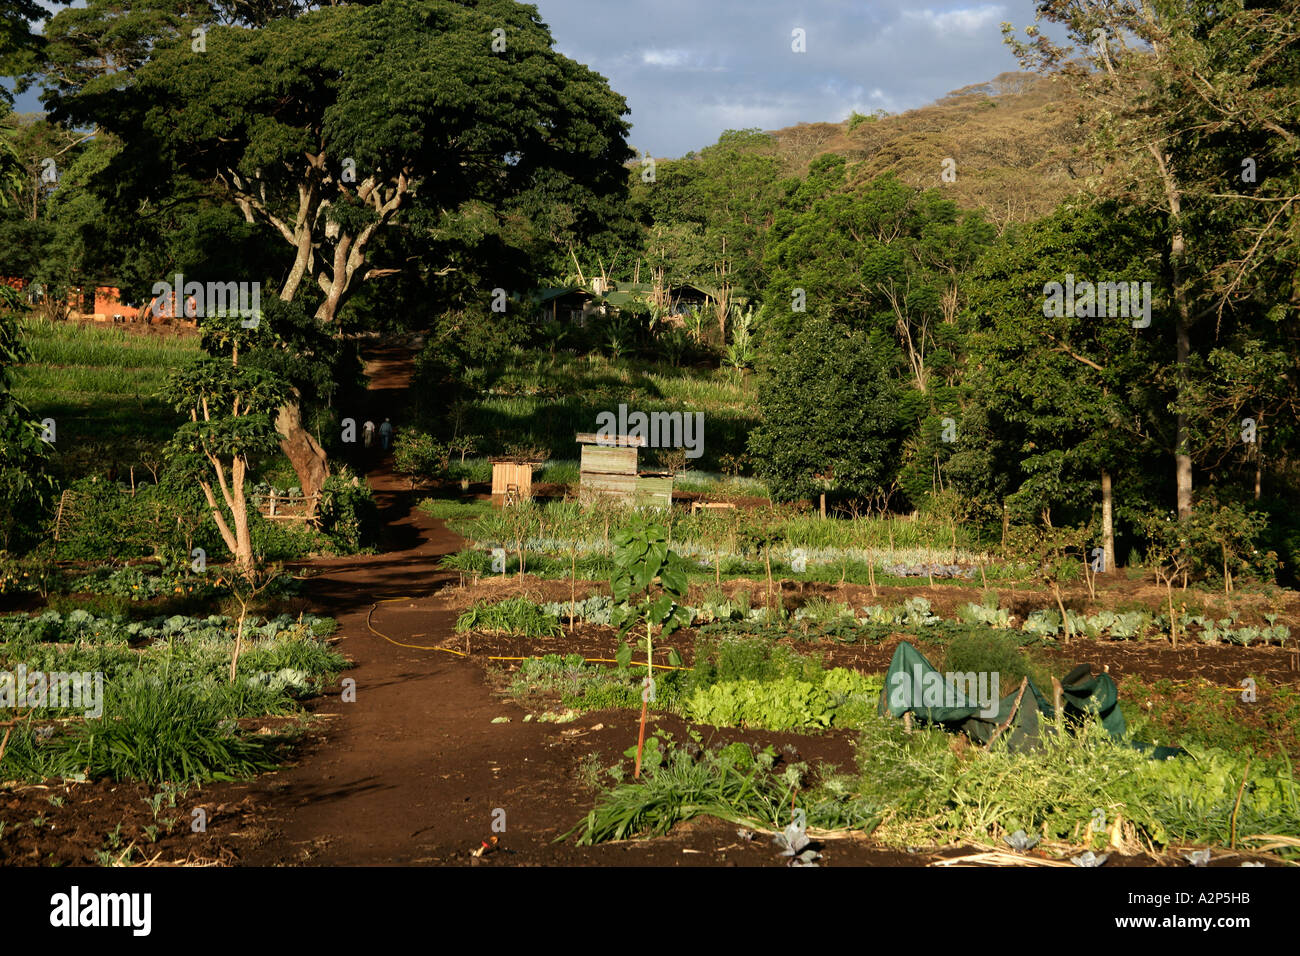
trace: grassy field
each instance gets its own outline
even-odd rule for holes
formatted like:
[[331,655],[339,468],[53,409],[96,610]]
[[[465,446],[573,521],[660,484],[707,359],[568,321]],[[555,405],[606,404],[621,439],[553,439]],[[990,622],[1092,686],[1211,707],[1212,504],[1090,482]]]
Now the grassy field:
[[71,476],[98,474],[115,465],[121,470],[159,459],[161,446],[170,438],[181,418],[158,394],[170,369],[193,360],[199,353],[199,338],[130,334],[123,330],[70,323],[56,324],[31,319],[23,324],[23,337],[32,357],[17,369],[15,394],[41,419],[55,419],[57,457]]

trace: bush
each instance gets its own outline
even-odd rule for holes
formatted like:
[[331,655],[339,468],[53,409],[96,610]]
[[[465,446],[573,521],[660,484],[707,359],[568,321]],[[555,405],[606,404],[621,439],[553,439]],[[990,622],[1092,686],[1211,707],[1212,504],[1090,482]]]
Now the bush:
[[394,471],[407,477],[413,482],[419,479],[438,479],[446,476],[450,463],[450,449],[424,431],[407,429],[397,436],[393,448]]
[[984,631],[963,634],[953,638],[947,648],[942,670],[949,672],[999,673],[999,684],[1003,695],[1013,691],[1024,677],[1029,677],[1041,691],[1050,687],[1051,674],[1047,667],[1033,658],[1020,647],[1014,632],[1006,633]]
[[353,553],[376,540],[379,527],[378,510],[368,485],[345,468],[327,478],[324,484],[320,509],[321,529],[342,550]]

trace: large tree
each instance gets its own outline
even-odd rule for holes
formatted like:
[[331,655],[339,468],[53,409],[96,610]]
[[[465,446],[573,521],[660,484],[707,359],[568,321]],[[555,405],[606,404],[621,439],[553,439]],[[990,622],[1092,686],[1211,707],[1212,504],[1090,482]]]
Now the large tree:
[[896,473],[898,451],[916,413],[896,373],[901,358],[895,346],[884,334],[855,330],[814,315],[797,334],[782,340],[782,347],[767,350],[760,361],[758,399],[763,421],[750,435],[749,444],[759,476],[767,481],[776,500],[811,498],[828,489],[863,499],[887,495]]
[[964,406],[947,463],[948,472],[967,496],[1002,506],[1010,519],[1033,522],[1045,517],[1055,525],[1089,521],[1100,503],[1102,540],[1108,569],[1115,566],[1115,516],[1130,518],[1153,507],[1145,463],[1172,447],[1174,436],[1160,411],[1169,398],[1160,386],[1161,371],[1173,357],[1141,327],[1145,318],[1104,314],[1090,306],[1057,311],[1045,293],[1051,283],[1140,281],[1149,271],[1149,226],[1132,209],[1075,201],[1065,204],[1052,215],[1008,233],[984,255],[968,276],[969,304]]
[[[601,76],[553,51],[549,31],[534,7],[503,0],[386,0],[300,12],[299,5],[259,7],[247,15],[231,4],[222,17],[204,4],[160,3],[138,33],[150,33],[146,50],[132,37],[121,42],[128,78],[107,74],[79,55],[75,35],[52,20],[52,106],[58,119],[112,130],[125,145],[116,162],[120,176],[131,181],[160,166],[213,187],[251,223],[263,224],[280,242],[283,256],[260,274],[226,278],[273,281],[283,301],[307,300],[317,320],[337,327],[341,310],[364,284],[411,268],[461,221],[498,220],[525,208],[565,206],[572,232],[598,231],[610,199],[625,189],[626,105]],[[299,400],[291,397],[276,419],[282,446],[307,494],[319,490],[329,472],[325,451],[303,425]],[[116,3],[97,3],[100,30],[106,30]],[[498,282],[488,275],[476,298],[486,307]],[[94,19],[92,11],[67,11],[68,22]],[[461,268],[455,261],[432,262],[434,273]],[[403,240],[386,243],[384,234],[398,228]]]
[[764,256],[767,234],[772,224],[782,190],[781,166],[773,137],[756,129],[724,131],[717,143],[681,159],[658,162],[653,181],[648,181],[640,167],[633,171],[630,196],[645,225],[644,254],[655,282],[693,281],[706,283],[716,289],[715,316],[725,341],[725,320],[735,292],[742,291],[752,296],[764,286]]
[[13,367],[26,359],[28,354],[21,338],[19,317],[26,310],[21,296],[9,286],[0,284],[0,552],[17,544],[37,527],[52,483],[45,469],[48,447],[43,438],[43,427],[11,391],[14,381]]
[[264,368],[240,365],[240,343],[251,336],[234,317],[220,316],[207,319],[210,348],[216,352],[169,374],[164,392],[189,419],[180,426],[166,452],[173,467],[196,483],[203,493],[210,515],[241,573],[251,573],[254,563],[245,480],[253,457],[275,448],[272,414],[283,398],[284,384],[278,376]]
[[1197,408],[1192,400],[1193,362],[1232,335],[1239,323],[1284,321],[1278,310],[1258,310],[1259,299],[1273,298],[1293,325],[1300,305],[1298,206],[1300,199],[1300,91],[1300,2],[1289,0],[1248,4],[1240,0],[1039,0],[1038,17],[1065,29],[1065,42],[1059,44],[1033,25],[1022,42],[1006,24],[1003,31],[1025,65],[1068,77],[1093,103],[1085,120],[1092,132],[1091,150],[1105,163],[1106,175],[1094,185],[1145,209],[1161,224],[1164,279],[1172,294],[1171,321],[1163,323],[1176,351],[1176,377],[1174,470],[1178,512],[1185,517],[1191,513]]

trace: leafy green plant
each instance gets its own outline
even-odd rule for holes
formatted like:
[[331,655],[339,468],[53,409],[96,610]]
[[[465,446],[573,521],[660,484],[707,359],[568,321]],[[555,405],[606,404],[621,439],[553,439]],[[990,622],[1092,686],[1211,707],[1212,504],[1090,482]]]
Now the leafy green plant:
[[393,470],[397,473],[406,476],[413,489],[417,481],[444,477],[448,472],[453,449],[424,431],[408,430],[397,436],[393,444]]
[[688,712],[693,720],[717,726],[751,726],[780,731],[786,730],[829,727],[833,709],[830,696],[815,684],[790,678],[763,682],[750,680],[722,682],[697,691],[688,701]]
[[1009,628],[1011,614],[1009,610],[995,606],[990,608],[984,605],[971,602],[964,605],[957,610],[959,618],[970,623],[978,623],[997,628]]
[[543,607],[523,597],[515,597],[494,603],[485,600],[477,601],[457,618],[455,628],[457,632],[477,631],[506,633],[530,638],[559,636],[562,632],[562,627],[558,618]]
[[159,679],[140,674],[112,684],[103,719],[88,721],[72,731],[69,745],[78,766],[88,767],[92,777],[105,776],[118,780],[141,780],[146,782],[228,780],[254,775],[275,767],[274,750],[278,741],[272,738],[242,737],[226,722],[221,705],[212,692],[172,679]]
[[665,529],[660,525],[643,518],[634,521],[614,538],[616,571],[611,581],[613,598],[617,605],[611,622],[619,627],[620,636],[626,636],[633,628],[644,626],[647,658],[647,673],[638,743],[638,754],[634,777],[640,777],[641,752],[649,697],[654,693],[653,662],[653,642],[656,629],[662,637],[691,622],[690,610],[683,605],[688,589],[688,580],[684,562],[669,548]]
[[[700,750],[693,756],[694,747],[660,746],[657,737],[645,749],[656,754],[653,768],[647,761],[646,772],[640,779],[617,784],[605,793],[584,820],[557,840],[564,840],[580,829],[579,846],[638,836],[665,834],[677,823],[705,814],[745,825],[779,829],[789,817],[792,796],[805,784],[806,769],[800,765],[775,771],[776,751],[770,747],[756,754],[743,744],[734,744],[720,751]],[[879,806],[853,797],[808,801],[807,816],[808,825],[858,829],[870,833],[880,820]]]

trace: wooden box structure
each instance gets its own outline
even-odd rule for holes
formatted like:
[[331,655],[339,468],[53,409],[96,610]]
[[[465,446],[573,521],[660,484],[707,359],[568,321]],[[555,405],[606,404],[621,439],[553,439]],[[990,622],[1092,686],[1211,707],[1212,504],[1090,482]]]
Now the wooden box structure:
[[579,433],[575,439],[582,445],[580,472],[580,496],[585,499],[595,496],[608,496],[631,503],[638,507],[657,507],[666,508],[671,505],[673,478],[670,473],[650,472],[641,473],[638,469],[638,450],[646,444],[643,438],[626,436],[602,437],[589,433]]
[[669,473],[644,473],[637,476],[633,494],[633,502],[638,507],[651,507],[667,509],[671,506],[673,482],[673,475]]
[[541,463],[535,462],[523,462],[503,460],[492,460],[493,471],[492,476],[491,501],[494,507],[502,507],[507,504],[532,498],[532,482],[533,470]]

